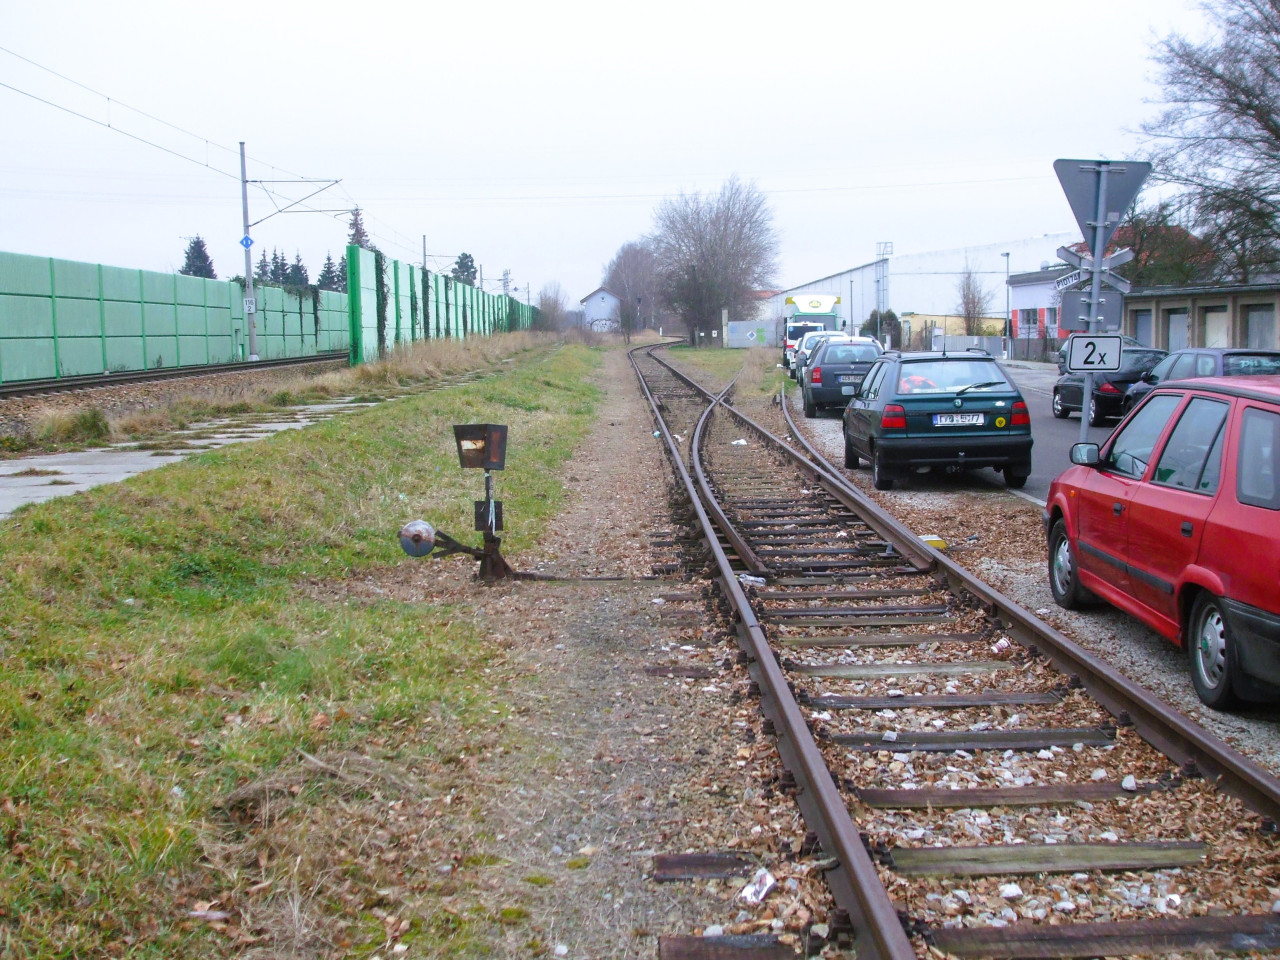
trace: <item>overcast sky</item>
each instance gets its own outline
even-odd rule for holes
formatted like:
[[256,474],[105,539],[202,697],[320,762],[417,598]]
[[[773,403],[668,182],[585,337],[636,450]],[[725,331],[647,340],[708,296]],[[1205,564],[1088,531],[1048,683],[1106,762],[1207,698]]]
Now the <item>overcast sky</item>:
[[[0,250],[159,270],[177,270],[189,236],[205,237],[220,278],[243,272],[238,141],[247,141],[250,180],[342,179],[305,204],[330,212],[360,205],[376,243],[391,257],[421,263],[424,234],[431,269],[446,269],[461,250],[473,254],[491,291],[508,268],[521,296],[556,281],[574,303],[593,289],[618,246],[649,231],[660,198],[683,191],[715,191],[731,174],[756,183],[770,199],[781,241],[778,287],[793,285],[874,259],[876,241],[893,241],[898,254],[990,243],[1078,229],[1050,167],[1055,157],[1124,159],[1140,146],[1137,129],[1159,109],[1152,43],[1173,30],[1201,37],[1203,18],[1188,0],[1080,0],[1066,5],[1007,0],[905,0],[768,3],[651,0],[645,3],[327,2],[0,2]],[[328,251],[338,259],[347,239],[347,214],[279,214],[253,227],[255,261],[263,248],[301,254],[314,280]],[[315,187],[283,181],[250,189],[250,220],[259,220]]]

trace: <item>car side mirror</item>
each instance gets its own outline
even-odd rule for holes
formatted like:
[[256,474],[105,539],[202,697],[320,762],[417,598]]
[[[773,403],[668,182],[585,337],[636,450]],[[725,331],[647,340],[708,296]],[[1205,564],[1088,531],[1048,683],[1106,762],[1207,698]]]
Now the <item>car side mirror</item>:
[[1074,465],[1095,466],[1100,462],[1100,449],[1097,443],[1090,442],[1080,442],[1073,445],[1070,452],[1070,460]]

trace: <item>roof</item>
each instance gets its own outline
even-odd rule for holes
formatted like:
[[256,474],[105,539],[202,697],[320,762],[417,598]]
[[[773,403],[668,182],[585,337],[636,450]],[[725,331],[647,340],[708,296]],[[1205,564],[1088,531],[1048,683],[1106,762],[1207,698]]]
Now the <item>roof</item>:
[[1280,376],[1272,375],[1250,375],[1246,376],[1196,378],[1167,382],[1159,385],[1158,390],[1171,389],[1193,388],[1197,390],[1264,401],[1272,403],[1280,402]]
[[1054,281],[1074,270],[1070,265],[1058,264],[1041,270],[1010,275],[1008,282],[1008,286],[1023,286]]
[[580,300],[579,303],[583,304],[598,293],[605,293],[620,301],[619,297],[605,287],[601,286],[592,291]]
[[1280,282],[1273,281],[1265,283],[1220,285],[1214,284],[1207,284],[1180,286],[1155,286],[1135,288],[1125,297],[1129,300],[1143,298],[1213,295],[1227,295],[1247,293],[1280,293]]

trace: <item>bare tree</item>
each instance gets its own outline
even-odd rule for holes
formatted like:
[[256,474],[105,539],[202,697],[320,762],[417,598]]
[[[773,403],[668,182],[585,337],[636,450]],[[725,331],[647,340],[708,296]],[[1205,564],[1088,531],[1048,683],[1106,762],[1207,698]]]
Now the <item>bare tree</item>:
[[567,316],[566,299],[559,282],[551,282],[542,287],[538,295],[538,329],[557,331],[565,328]]
[[981,321],[990,314],[992,307],[992,293],[984,288],[976,273],[967,264],[957,284],[958,301],[956,310],[963,320],[965,336],[975,337],[980,335]]
[[1193,214],[1198,233],[1217,251],[1220,277],[1246,283],[1256,272],[1274,270],[1280,262],[1280,4],[1273,0],[1216,0],[1201,4],[1217,36],[1200,44],[1173,33],[1158,44],[1153,57],[1161,68],[1165,109],[1142,129],[1153,138],[1150,154],[1157,178],[1188,188],[1179,199]]
[[633,332],[644,327],[643,319],[646,309],[652,311],[658,286],[656,274],[656,263],[652,243],[646,240],[625,243],[605,268],[602,285],[619,298],[619,325],[625,341],[629,343]]
[[719,328],[721,310],[728,309],[731,315],[743,315],[752,304],[751,291],[770,286],[777,267],[777,238],[765,196],[752,183],[742,184],[735,176],[725,183],[718,195],[684,194],[664,200],[655,213],[655,234],[652,239],[663,301],[688,324],[692,342],[697,345],[699,336]]

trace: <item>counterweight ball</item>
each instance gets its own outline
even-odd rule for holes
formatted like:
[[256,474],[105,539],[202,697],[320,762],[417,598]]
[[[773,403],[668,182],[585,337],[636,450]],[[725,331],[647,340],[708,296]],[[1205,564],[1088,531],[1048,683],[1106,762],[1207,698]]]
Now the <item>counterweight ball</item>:
[[431,553],[435,544],[435,531],[430,524],[422,520],[415,520],[406,524],[399,532],[399,541],[404,552],[413,557],[425,557]]

